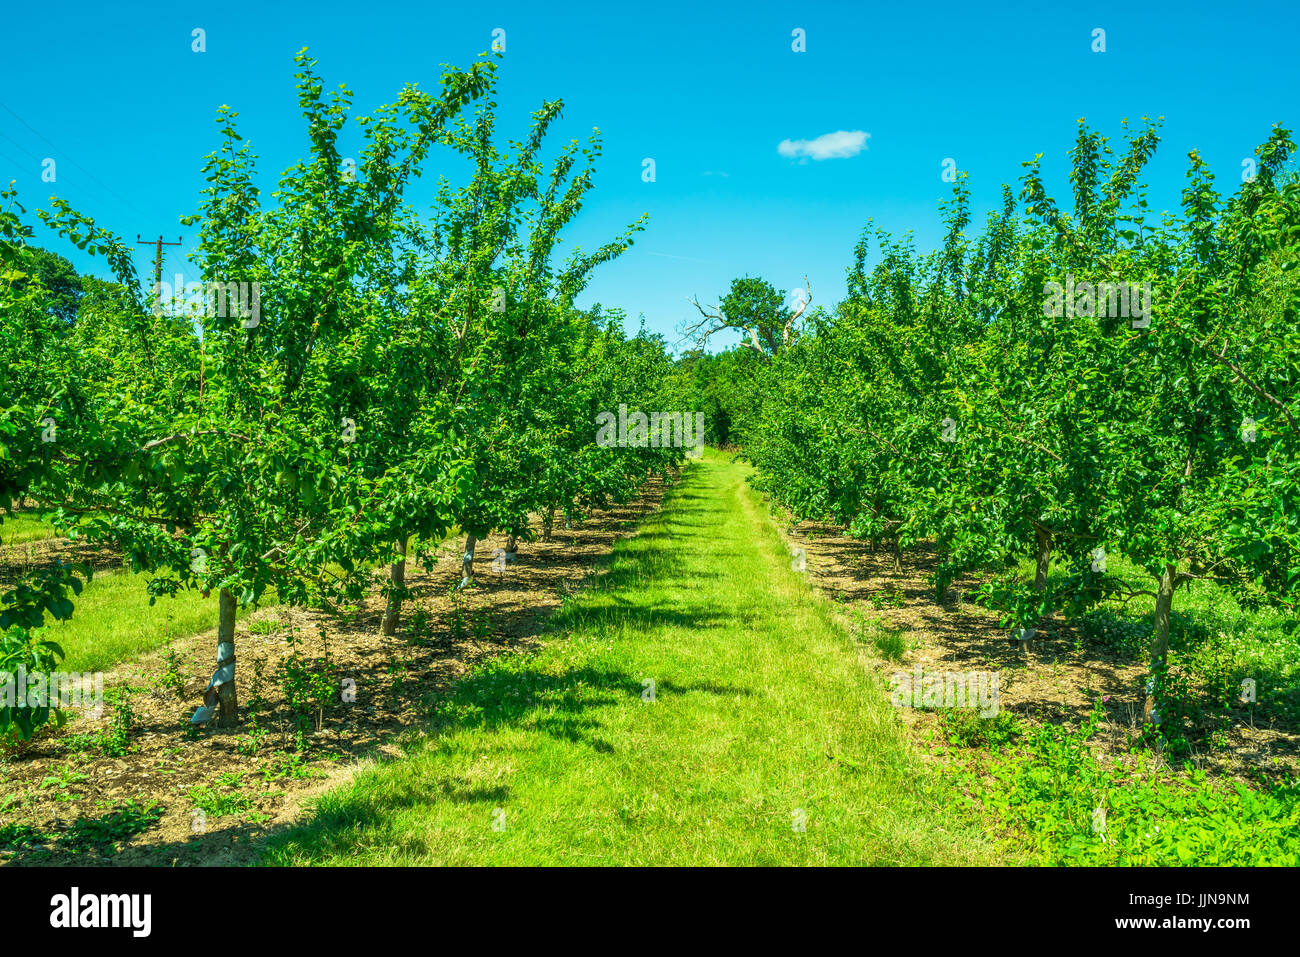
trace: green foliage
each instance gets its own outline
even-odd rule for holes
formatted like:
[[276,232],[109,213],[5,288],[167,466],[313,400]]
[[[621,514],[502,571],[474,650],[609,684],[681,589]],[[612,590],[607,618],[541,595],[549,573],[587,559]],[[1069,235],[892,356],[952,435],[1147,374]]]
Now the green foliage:
[[[1294,319],[1300,306],[1300,180],[1285,168],[1295,146],[1288,131],[1277,127],[1255,153],[1260,174],[1230,197],[1219,197],[1205,163],[1192,152],[1180,211],[1152,219],[1140,177],[1159,140],[1155,122],[1129,131],[1122,153],[1081,122],[1068,171],[1074,210],[1067,213],[1046,191],[1040,155],[1025,164],[1018,200],[1010,186],[980,235],[970,239],[970,192],[960,177],[942,211],[946,234],[942,247],[927,255],[867,225],[849,273],[849,297],[756,367],[754,393],[762,397],[745,422],[746,455],[760,470],[756,485],[798,518],[836,523],[853,535],[903,547],[929,539],[940,551],[933,584],[940,600],[958,575],[975,570],[987,577],[978,597],[1015,635],[1057,613],[1071,619],[1112,601],[1150,595],[1159,608],[1142,635],[1101,615],[1083,619],[1083,628],[1129,650],[1142,639],[1156,668],[1182,640],[1178,610],[1190,583],[1215,582],[1248,607],[1273,606],[1294,613],[1300,598],[1300,331]],[[1135,569],[1146,581],[1122,579],[1107,570],[1109,561]],[[1027,558],[1037,565],[1032,579],[1005,570]],[[1220,668],[1214,694],[1225,696],[1230,676]],[[1178,690],[1159,680],[1153,694]]]
[[212,817],[217,818],[238,814],[252,807],[252,802],[250,798],[236,790],[231,793],[232,784],[228,781],[219,781],[213,785],[196,785],[189,790],[188,795],[195,809],[199,810]]
[[[192,590],[253,606],[274,594],[281,603],[335,606],[368,593],[379,563],[405,564],[407,541],[417,541],[417,561],[454,526],[478,538],[498,529],[527,541],[530,513],[557,510],[569,516],[630,497],[646,478],[681,463],[682,448],[604,447],[596,443],[596,417],[601,411],[667,409],[669,360],[660,338],[625,335],[623,313],[574,307],[593,270],[627,250],[644,217],[598,248],[556,262],[557,247],[593,185],[600,138],[570,143],[547,160],[543,149],[563,110],[559,100],[541,104],[523,141],[499,141],[496,62],[488,54],[464,69],[447,67],[434,93],[406,86],[395,101],[353,121],[364,143],[358,164],[346,162],[339,147],[353,120],[350,90],[328,90],[305,51],[297,55],[297,91],[309,153],[282,173],[273,192],[259,190],[256,160],[230,107],[217,111],[218,148],[205,159],[199,209],[182,221],[199,235],[192,259],[209,295],[204,305],[141,290],[128,245],[95,219],[57,199],[36,215],[56,234],[107,261],[117,282],[79,280],[56,257],[34,248],[14,191],[0,192],[0,510],[30,498],[47,506],[53,528],[120,549],[132,571],[146,574],[150,601]],[[32,633],[48,613],[64,621],[81,583],[62,568],[14,587],[0,606],[6,653],[16,664],[44,653]],[[439,178],[431,210],[406,198],[427,166],[451,162],[469,173],[462,184]],[[312,708],[320,724],[322,691],[303,672],[288,676],[299,720]],[[25,737],[49,715],[2,713]],[[396,573],[383,587],[397,611],[409,593]],[[228,615],[217,642],[235,641]]]
[[81,301],[85,293],[81,278],[67,259],[47,250],[28,246],[22,252],[21,268],[28,275],[15,283],[15,292],[22,292],[29,284],[39,289],[46,311],[66,327],[76,322]]
[[[66,717],[58,707],[57,694],[49,694],[48,677],[64,654],[56,643],[42,639],[43,628],[29,629],[16,624],[8,624],[0,633],[0,731],[0,741],[12,735],[25,742],[30,740],[35,731],[50,721],[61,727]],[[27,688],[19,688],[19,676],[25,676]],[[19,691],[25,691],[26,700],[19,700]],[[43,694],[40,685],[33,686],[34,682],[45,682]]]
[[130,799],[118,804],[99,817],[81,817],[74,821],[71,831],[61,844],[66,849],[79,851],[93,848],[107,852],[117,851],[119,844],[144,831],[155,824],[163,815],[164,809],[155,802],[147,802]]
[[1127,767],[1100,763],[1088,743],[1101,718],[1100,708],[1076,731],[1052,725],[1022,727],[1018,741],[999,755],[984,770],[959,773],[968,790],[977,791],[982,809],[994,814],[1008,826],[1007,847],[1029,846],[1038,859],[1049,864],[1152,866],[1295,866],[1300,860],[1300,781],[1258,791],[1236,782],[1211,782],[1202,771],[1142,773]]
[[702,413],[704,417],[706,444],[721,448],[744,445],[746,439],[744,430],[761,400],[756,372],[762,361],[755,351],[738,346],[713,355],[700,349],[688,349],[674,364],[670,378],[666,380],[667,407]]

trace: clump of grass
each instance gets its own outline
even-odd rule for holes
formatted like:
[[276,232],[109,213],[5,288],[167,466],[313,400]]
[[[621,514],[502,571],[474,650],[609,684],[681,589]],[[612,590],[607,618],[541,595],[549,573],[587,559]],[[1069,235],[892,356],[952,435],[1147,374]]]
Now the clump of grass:
[[195,808],[214,818],[218,818],[237,814],[252,807],[252,801],[248,796],[236,791],[232,793],[220,790],[218,786],[222,784],[220,778],[216,785],[196,785],[189,790],[189,798]]
[[989,717],[981,716],[978,712],[970,709],[952,708],[942,712],[941,725],[950,744],[957,747],[1000,750],[1018,738],[1023,730],[1011,713],[1001,711]]
[[904,659],[907,649],[907,642],[903,630],[869,618],[864,615],[859,615],[857,630],[861,638],[869,643],[883,659],[894,662],[900,662]]

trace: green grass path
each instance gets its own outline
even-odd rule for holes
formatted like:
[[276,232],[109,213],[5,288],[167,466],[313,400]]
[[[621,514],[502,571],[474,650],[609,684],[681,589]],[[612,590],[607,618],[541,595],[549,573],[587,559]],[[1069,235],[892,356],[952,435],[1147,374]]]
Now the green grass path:
[[944,864],[988,862],[991,855],[978,829],[955,812],[952,797],[904,742],[881,682],[865,665],[853,640],[832,620],[830,605],[802,580],[758,497],[745,484],[746,469],[710,452],[688,469],[659,512],[616,548],[610,569],[599,585],[573,598],[553,620],[545,650],[503,656],[469,674],[439,707],[431,727],[405,757],[366,767],[346,786],[327,793],[304,826],[273,839],[267,860],[284,864]]

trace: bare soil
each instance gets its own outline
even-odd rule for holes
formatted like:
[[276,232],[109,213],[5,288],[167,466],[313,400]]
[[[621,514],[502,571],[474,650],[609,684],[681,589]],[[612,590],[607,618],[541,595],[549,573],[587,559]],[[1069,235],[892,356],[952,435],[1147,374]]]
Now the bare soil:
[[[1091,640],[1059,617],[1048,621],[1025,650],[1011,640],[995,614],[966,600],[982,582],[970,575],[954,581],[942,601],[937,600],[931,577],[939,560],[933,550],[920,546],[904,552],[898,569],[892,550],[873,551],[869,543],[845,536],[840,528],[803,521],[786,525],[788,545],[805,551],[806,571],[812,583],[840,607],[845,623],[859,634],[865,633],[863,622],[875,621],[902,634],[906,649],[900,661],[871,655],[888,686],[891,675],[921,666],[923,672],[987,672],[999,674],[999,709],[1030,722],[1062,724],[1075,727],[1086,720],[1100,697],[1107,718],[1090,741],[1101,759],[1126,764],[1160,765],[1162,759],[1147,749],[1133,749],[1141,733],[1146,664],[1117,654],[1112,648]],[[1194,747],[1189,761],[1209,774],[1250,781],[1294,775],[1300,768],[1300,733],[1293,727],[1245,707],[1229,710],[1209,708],[1188,736]],[[898,708],[899,717],[933,756],[942,757],[947,749],[936,709]]]
[[[78,712],[59,732],[40,733],[26,749],[0,759],[0,865],[226,865],[254,863],[267,836],[297,821],[310,799],[346,780],[363,760],[394,758],[419,737],[430,703],[478,661],[494,654],[539,646],[545,621],[565,599],[592,580],[617,539],[628,535],[662,500],[666,484],[655,478],[635,501],[595,512],[571,530],[558,519],[550,542],[520,540],[516,563],[492,562],[506,542],[497,535],[478,542],[475,587],[456,593],[463,541],[444,541],[432,571],[409,563],[406,583],[413,591],[397,636],[379,634],[384,602],[377,592],[346,618],[311,609],[267,608],[240,621],[236,642],[241,721],[236,729],[193,729],[189,724],[213,667],[216,627],[135,659],[104,675],[106,697],[128,689],[129,723],[111,700],[98,719]],[[293,674],[328,675],[333,700],[319,712],[290,706]],[[130,728],[114,749],[113,723]],[[540,540],[540,520],[531,527]]]
[[0,582],[11,582],[19,580],[32,573],[51,567],[57,560],[69,564],[85,564],[97,571],[122,567],[123,563],[121,554],[108,546],[83,540],[73,540],[57,537],[13,545],[0,547]]

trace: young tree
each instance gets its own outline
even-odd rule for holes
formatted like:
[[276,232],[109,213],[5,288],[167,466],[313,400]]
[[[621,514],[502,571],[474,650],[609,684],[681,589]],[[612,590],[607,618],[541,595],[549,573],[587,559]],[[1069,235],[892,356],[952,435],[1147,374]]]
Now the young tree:
[[[345,88],[327,98],[310,60],[299,54],[298,91],[310,142],[311,159],[285,171],[270,207],[263,207],[251,153],[240,143],[233,112],[223,108],[218,117],[225,143],[207,162],[208,189],[201,213],[185,221],[201,227],[197,261],[211,297],[198,327],[160,361],[157,338],[164,322],[154,316],[136,349],[124,355],[97,395],[102,427],[113,431],[117,452],[115,477],[83,475],[71,498],[85,533],[117,541],[135,567],[156,573],[149,586],[154,597],[192,586],[219,594],[217,666],[195,721],[204,722],[217,710],[222,727],[237,721],[234,635],[235,611],[274,588],[282,602],[302,603],[341,593],[329,566],[353,573],[373,561],[375,539],[387,531],[372,508],[388,491],[384,481],[353,467],[353,445],[369,424],[354,406],[361,360],[386,334],[381,297],[389,289],[387,263],[391,218],[406,183],[449,119],[484,88],[490,64],[446,72],[436,98],[408,88],[382,121],[367,129],[369,148],[359,176],[353,177],[336,144],[350,105]],[[79,243],[117,249],[121,243],[61,203],[46,220]],[[138,378],[140,352],[170,372],[166,389]],[[114,270],[125,285],[135,284],[128,260]]]
[[[77,386],[87,367],[66,337],[66,318],[60,311],[59,282],[49,289],[42,278],[50,276],[51,255],[29,244],[32,229],[21,221],[24,211],[11,187],[0,192],[0,527],[16,505],[47,483],[66,455],[76,455],[75,447],[59,430],[86,424],[85,411]],[[0,591],[0,674],[6,681],[26,671],[38,696],[12,701],[0,695],[0,738],[14,732],[25,741],[50,720],[62,722],[58,698],[49,698],[48,676],[63,656],[62,648],[44,637],[47,617],[66,621],[73,614],[72,597],[78,595],[91,570],[59,562],[34,572]],[[55,276],[66,276],[65,270],[55,268]]]

